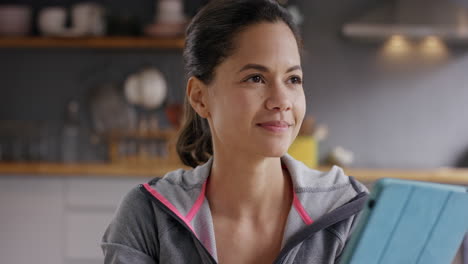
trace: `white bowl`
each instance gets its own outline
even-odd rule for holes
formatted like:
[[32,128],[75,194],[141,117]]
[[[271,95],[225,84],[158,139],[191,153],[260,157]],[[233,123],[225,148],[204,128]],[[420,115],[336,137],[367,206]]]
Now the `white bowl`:
[[166,81],[164,77],[160,71],[154,68],[147,68],[140,73],[140,83],[141,95],[142,103],[143,107],[149,110],[156,109],[162,105],[166,97],[167,93],[167,85]]
[[65,8],[61,7],[47,7],[42,9],[41,9],[38,15],[37,21],[39,30],[42,35],[53,36],[60,36],[65,34],[69,30],[65,27],[67,16],[67,12]]

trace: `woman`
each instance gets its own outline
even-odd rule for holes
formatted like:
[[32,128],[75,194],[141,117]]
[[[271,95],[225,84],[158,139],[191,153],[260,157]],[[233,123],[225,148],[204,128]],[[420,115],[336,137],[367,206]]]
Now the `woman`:
[[186,96],[186,120],[177,145],[179,155],[184,163],[195,169],[189,170],[177,170],[132,190],[124,199],[104,235],[102,245],[107,263],[335,263],[340,255],[366,197],[365,187],[344,174],[338,166],[325,173],[310,169],[285,153],[297,135],[305,113],[305,98],[303,89],[300,55],[301,41],[296,28],[286,10],[271,0],[235,0],[231,1],[212,1],[196,15],[187,29],[184,55],[188,76]]

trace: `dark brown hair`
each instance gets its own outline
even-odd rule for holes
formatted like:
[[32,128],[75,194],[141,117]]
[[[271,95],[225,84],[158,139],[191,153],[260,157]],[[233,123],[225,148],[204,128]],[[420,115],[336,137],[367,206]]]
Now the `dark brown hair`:
[[[234,52],[234,36],[249,26],[263,22],[276,22],[281,21],[288,25],[295,37],[300,51],[302,50],[302,43],[298,29],[287,10],[273,0],[212,0],[198,12],[189,25],[186,31],[185,49],[183,53],[186,72],[188,77],[194,76],[206,84],[210,84],[214,78],[215,68]],[[213,154],[212,139],[208,121],[198,115],[190,105],[187,96],[184,103],[185,113],[184,121],[177,142],[177,152],[182,162],[187,166],[195,167],[206,162]]]

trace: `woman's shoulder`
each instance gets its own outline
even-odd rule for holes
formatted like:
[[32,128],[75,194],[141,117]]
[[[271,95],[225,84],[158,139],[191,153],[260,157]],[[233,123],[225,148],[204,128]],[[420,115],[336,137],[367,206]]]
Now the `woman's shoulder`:
[[194,168],[181,168],[167,172],[164,176],[155,178],[148,182],[149,186],[164,185],[177,185],[185,189],[190,189],[194,187],[201,186],[205,181],[209,175],[211,168],[212,163],[212,159],[209,159],[207,162]]
[[[102,237],[101,246],[105,253],[106,257],[118,257],[125,252],[125,255],[137,257],[142,259],[149,260],[158,253],[153,240],[148,237],[157,237],[157,231],[155,228],[155,221],[153,213],[151,201],[141,190],[141,185],[137,185],[130,189],[123,197],[120,203]],[[140,263],[153,263],[144,261]]]
[[362,183],[356,179],[351,175],[346,174],[343,168],[340,167],[336,165],[334,165],[327,171],[325,171],[325,173],[330,179],[328,180],[333,180],[334,182],[343,181],[344,183],[348,183],[356,192],[357,193],[364,192],[369,193],[369,191],[367,187]]
[[368,192],[366,187],[352,176],[348,176],[340,166],[333,166],[327,170],[318,170],[307,166],[301,162],[295,159],[291,156],[288,155],[283,157],[282,161],[286,164],[296,188],[298,188],[304,191],[318,192],[346,190],[349,192],[356,194],[363,192]]

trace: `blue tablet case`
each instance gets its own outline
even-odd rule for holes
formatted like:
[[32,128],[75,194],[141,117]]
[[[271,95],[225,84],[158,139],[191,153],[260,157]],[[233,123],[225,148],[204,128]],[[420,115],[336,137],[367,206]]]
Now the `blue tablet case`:
[[468,229],[468,187],[385,178],[376,182],[365,209],[361,215],[357,226],[346,246],[341,258],[340,264],[450,264],[462,242],[464,236]]

